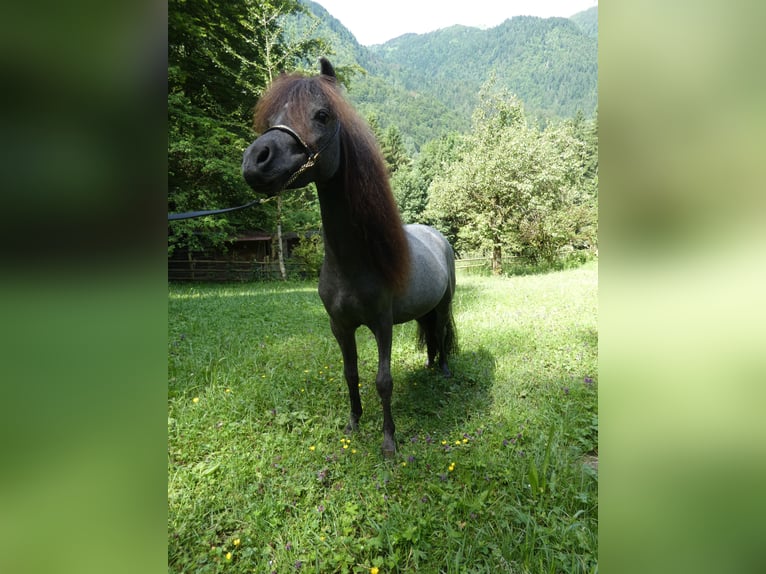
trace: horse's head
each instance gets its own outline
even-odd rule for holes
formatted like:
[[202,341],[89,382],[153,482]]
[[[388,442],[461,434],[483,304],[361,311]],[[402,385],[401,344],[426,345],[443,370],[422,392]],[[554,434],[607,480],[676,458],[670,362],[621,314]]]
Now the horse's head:
[[281,76],[275,80],[256,106],[254,121],[254,129],[262,134],[244,152],[242,168],[244,178],[254,191],[274,195],[284,188],[291,189],[302,187],[313,181],[321,182],[330,180],[338,170],[340,162],[340,138],[341,120],[338,113],[339,92],[335,72],[330,62],[322,57],[320,76],[306,77],[297,75]]

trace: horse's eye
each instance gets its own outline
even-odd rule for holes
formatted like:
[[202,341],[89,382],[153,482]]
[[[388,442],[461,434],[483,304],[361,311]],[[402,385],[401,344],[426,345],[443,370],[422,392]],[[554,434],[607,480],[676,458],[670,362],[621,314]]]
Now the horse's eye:
[[330,118],[330,116],[328,112],[324,110],[320,110],[316,112],[314,117],[316,121],[317,121],[322,124],[327,124]]

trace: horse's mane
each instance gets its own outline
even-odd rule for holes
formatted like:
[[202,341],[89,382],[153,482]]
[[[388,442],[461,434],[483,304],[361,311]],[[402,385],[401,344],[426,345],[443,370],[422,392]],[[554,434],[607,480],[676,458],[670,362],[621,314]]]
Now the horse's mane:
[[409,267],[409,248],[400,217],[390,186],[384,159],[374,135],[367,124],[343,96],[335,79],[324,75],[309,77],[296,74],[278,76],[256,106],[254,117],[254,130],[261,132],[268,128],[269,119],[275,117],[289,100],[291,104],[287,112],[289,125],[300,134],[309,134],[307,110],[311,101],[319,93],[325,97],[341,125],[340,132],[342,155],[343,191],[346,195],[352,219],[361,231],[373,265],[382,276],[387,286],[398,292],[403,291],[407,283]]

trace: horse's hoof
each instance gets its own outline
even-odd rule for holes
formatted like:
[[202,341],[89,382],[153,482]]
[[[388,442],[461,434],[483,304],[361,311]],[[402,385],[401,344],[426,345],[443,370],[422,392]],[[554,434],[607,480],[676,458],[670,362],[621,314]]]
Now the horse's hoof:
[[391,459],[395,457],[396,451],[395,443],[391,440],[384,440],[381,449],[383,456],[387,459]]
[[359,417],[355,416],[352,414],[350,418],[348,423],[344,429],[346,434],[350,434],[358,430],[359,422]]

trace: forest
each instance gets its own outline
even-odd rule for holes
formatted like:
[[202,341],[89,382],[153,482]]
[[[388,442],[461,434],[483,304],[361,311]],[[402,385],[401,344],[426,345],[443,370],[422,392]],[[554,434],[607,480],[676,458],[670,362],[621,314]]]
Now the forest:
[[[502,273],[504,257],[524,256],[534,261],[552,260],[562,249],[594,249],[597,239],[598,155],[596,81],[596,41],[593,16],[568,19],[513,18],[490,30],[455,27],[423,35],[407,35],[368,49],[358,44],[351,33],[316,3],[292,0],[227,2],[220,0],[169,0],[168,123],[168,210],[173,212],[234,206],[252,200],[252,194],[240,175],[240,154],[255,136],[251,128],[251,110],[272,78],[283,70],[316,73],[319,55],[332,59],[349,99],[368,120],[387,161],[393,190],[404,221],[434,224],[448,236],[459,254],[491,255],[493,272]],[[302,235],[321,228],[317,200],[311,186],[268,204],[233,213],[174,222],[169,226],[168,254],[179,249],[190,253],[226,249],[232,238],[252,230],[272,232],[277,228]],[[321,258],[321,245],[315,233],[300,244],[296,255],[308,262]]]

